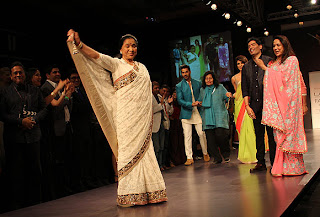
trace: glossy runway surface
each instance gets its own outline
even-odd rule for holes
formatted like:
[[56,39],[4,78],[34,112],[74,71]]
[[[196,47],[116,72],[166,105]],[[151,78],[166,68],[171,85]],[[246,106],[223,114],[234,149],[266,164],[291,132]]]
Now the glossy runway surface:
[[95,216],[114,217],[118,216],[129,217],[163,217],[167,216],[174,217],[210,217],[215,216],[228,217],[255,216],[259,217],[268,216],[268,217],[279,216],[286,210],[313,176],[318,170],[320,166],[320,130],[307,130],[308,147],[309,151],[304,156],[305,164],[309,173],[303,176],[279,178],[272,177],[269,172],[262,172],[250,175],[249,171],[254,165],[241,164],[236,158],[236,150],[233,151],[230,163],[223,163],[217,166],[211,163],[204,163],[202,160],[196,161],[194,165],[187,167],[181,165],[163,172],[166,183],[169,201],[165,203],[129,208],[121,208],[116,206],[116,184],[110,185],[70,196],[35,206],[3,214],[1,216],[19,217],[56,216],[73,216],[77,217],[84,216]]

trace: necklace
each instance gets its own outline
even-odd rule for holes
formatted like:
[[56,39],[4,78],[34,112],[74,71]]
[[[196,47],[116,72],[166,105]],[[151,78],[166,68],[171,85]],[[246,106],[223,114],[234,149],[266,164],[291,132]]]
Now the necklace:
[[123,58],[121,59],[125,60],[125,63],[126,61],[129,65],[133,65],[134,66],[135,65],[135,61],[133,61],[131,62]]

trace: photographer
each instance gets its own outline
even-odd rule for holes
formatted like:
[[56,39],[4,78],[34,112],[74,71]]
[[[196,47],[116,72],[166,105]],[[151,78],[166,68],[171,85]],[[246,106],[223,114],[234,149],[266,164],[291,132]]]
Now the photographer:
[[12,64],[10,77],[12,81],[10,86],[4,90],[2,100],[2,111],[4,123],[4,142],[5,146],[7,163],[6,172],[8,176],[8,195],[12,198],[8,198],[10,203],[11,209],[15,209],[41,202],[41,176],[40,153],[40,138],[41,134],[38,122],[46,116],[45,102],[39,89],[31,85],[25,83],[26,76],[23,65],[19,61]]

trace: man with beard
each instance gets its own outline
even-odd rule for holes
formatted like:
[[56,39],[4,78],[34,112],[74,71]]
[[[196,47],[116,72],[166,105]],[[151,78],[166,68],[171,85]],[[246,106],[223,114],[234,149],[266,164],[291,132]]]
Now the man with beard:
[[191,73],[189,65],[181,65],[180,69],[183,79],[181,82],[176,85],[177,100],[181,107],[180,119],[181,119],[184,135],[185,146],[185,150],[187,158],[185,165],[188,166],[194,163],[192,149],[192,125],[194,125],[198,135],[204,158],[206,162],[210,160],[207,150],[207,145],[205,135],[202,129],[202,120],[197,107],[200,106],[200,102],[197,100],[200,94],[201,82],[191,78]]

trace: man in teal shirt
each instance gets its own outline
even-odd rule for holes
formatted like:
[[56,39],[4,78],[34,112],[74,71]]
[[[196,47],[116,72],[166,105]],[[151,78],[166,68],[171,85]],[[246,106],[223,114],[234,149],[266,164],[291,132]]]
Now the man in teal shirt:
[[205,134],[202,129],[202,120],[197,107],[200,106],[200,102],[196,100],[199,96],[201,86],[201,82],[191,78],[191,73],[189,65],[181,65],[180,69],[183,79],[181,82],[176,85],[177,100],[181,107],[180,119],[181,119],[184,135],[185,146],[185,150],[187,158],[187,160],[185,163],[186,166],[190,165],[194,163],[192,149],[192,125],[195,125],[195,128],[199,137],[200,143],[204,157],[204,161],[209,161],[210,159],[207,150],[207,144]]

